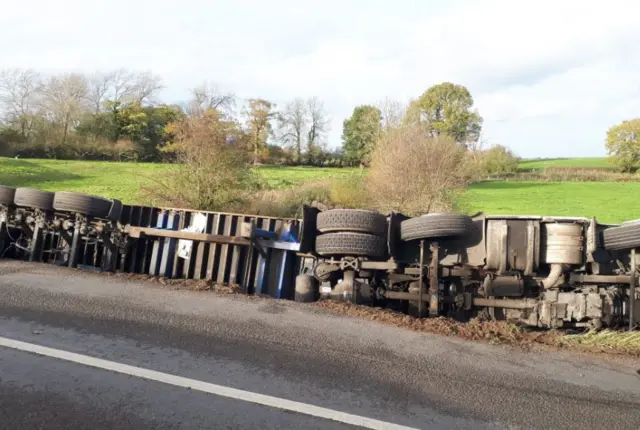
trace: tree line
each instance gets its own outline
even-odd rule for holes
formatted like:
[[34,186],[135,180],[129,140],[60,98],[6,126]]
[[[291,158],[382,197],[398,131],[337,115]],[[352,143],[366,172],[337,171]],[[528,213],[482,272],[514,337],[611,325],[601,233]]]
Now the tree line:
[[207,110],[216,110],[228,124],[229,138],[239,145],[244,145],[255,163],[298,164],[310,164],[341,163],[340,150],[330,151],[327,147],[329,120],[323,102],[316,97],[306,99],[296,98],[280,109],[271,101],[260,98],[252,98],[240,101],[233,94],[220,91],[214,84],[204,83],[189,90],[190,97],[182,103],[162,103],[157,96],[165,88],[161,77],[148,72],[136,73],[123,69],[91,74],[68,73],[46,77],[31,69],[8,69],[0,72],[0,155],[45,158],[101,159],[151,161],[171,160],[172,124],[185,118],[202,116]]
[[[203,83],[190,89],[187,100],[177,103],[163,103],[158,96],[165,87],[161,77],[149,72],[135,73],[125,69],[90,74],[70,73],[48,76],[31,69],[7,69],[0,72],[0,155],[37,158],[137,161],[175,161],[175,125],[186,118],[197,118],[209,111],[215,111],[224,123],[228,141],[245,149],[253,163],[344,166],[369,166],[371,150],[384,130],[401,125],[419,124],[426,127],[432,136],[447,135],[466,148],[477,151],[480,146],[483,119],[473,105],[473,98],[465,86],[446,82],[433,86],[407,104],[386,100],[380,103],[357,106],[343,123],[342,146],[330,150],[327,140],[330,129],[330,118],[321,99],[315,97],[294,99],[280,106],[263,98],[238,99],[234,94],[222,91],[213,83]],[[499,155],[515,158],[506,147],[491,148]]]

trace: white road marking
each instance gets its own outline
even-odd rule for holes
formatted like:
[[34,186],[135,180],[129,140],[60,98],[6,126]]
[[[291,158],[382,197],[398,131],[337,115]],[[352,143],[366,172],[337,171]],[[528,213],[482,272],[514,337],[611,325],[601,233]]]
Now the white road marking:
[[356,415],[289,400],[214,384],[147,369],[61,350],[1,337],[0,338],[0,346],[76,363],[92,367],[129,375],[212,394],[312,416],[371,429],[398,430],[418,430],[413,428]]

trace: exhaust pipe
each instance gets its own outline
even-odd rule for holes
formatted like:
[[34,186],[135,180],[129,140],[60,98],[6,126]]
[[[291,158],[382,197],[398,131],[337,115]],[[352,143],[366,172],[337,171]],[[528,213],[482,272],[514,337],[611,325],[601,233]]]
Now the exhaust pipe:
[[555,263],[550,265],[551,269],[548,277],[542,280],[541,283],[544,289],[548,289],[552,288],[556,284],[563,274],[564,270],[563,264]]

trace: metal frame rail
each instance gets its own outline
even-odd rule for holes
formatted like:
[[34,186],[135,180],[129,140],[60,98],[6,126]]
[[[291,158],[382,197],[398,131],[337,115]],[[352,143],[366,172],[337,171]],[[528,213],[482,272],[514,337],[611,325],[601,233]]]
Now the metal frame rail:
[[[226,285],[239,285],[245,293],[267,295],[280,298],[293,298],[295,279],[300,267],[300,259],[296,257],[296,243],[278,241],[280,234],[291,225],[294,235],[298,234],[300,220],[218,212],[196,211],[181,209],[125,205],[118,223],[119,229],[140,230],[140,237],[132,238],[125,243],[114,242],[107,233],[90,235],[84,234],[77,224],[67,231],[61,228],[44,230],[38,229],[27,232],[18,225],[9,225],[6,218],[0,219],[0,257],[47,263],[98,271],[116,271],[179,279],[198,279]],[[190,226],[196,214],[202,214],[207,221],[202,236],[190,236],[189,232],[180,231]],[[180,258],[177,251],[178,242],[182,240],[193,240],[189,258]],[[246,222],[254,226],[255,246],[247,246],[247,238],[242,236],[242,229]],[[214,241],[207,240],[214,236],[218,238]],[[218,240],[225,236],[229,240]],[[27,243],[39,245],[29,247]]]

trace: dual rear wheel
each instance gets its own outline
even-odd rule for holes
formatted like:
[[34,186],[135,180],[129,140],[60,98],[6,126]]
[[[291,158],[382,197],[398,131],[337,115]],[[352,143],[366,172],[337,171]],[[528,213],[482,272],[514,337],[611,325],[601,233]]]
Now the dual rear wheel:
[[[317,221],[317,229],[321,234],[316,237],[316,252],[322,256],[352,256],[382,258],[387,254],[387,242],[388,224],[385,216],[377,212],[364,210],[342,209],[335,209],[318,213]],[[400,236],[403,241],[409,241],[433,238],[446,238],[463,236],[469,234],[472,228],[472,219],[468,216],[449,213],[435,213],[409,219],[402,222],[400,226]]]
[[4,186],[0,186],[0,204],[8,206],[37,209],[46,212],[57,212],[78,213],[90,217],[117,220],[120,216],[122,206],[120,202],[116,200],[111,200],[100,197],[79,193],[63,191],[59,192],[52,192],[44,191],[32,188],[22,187],[16,188]]
[[383,258],[387,252],[386,234],[387,230],[387,220],[385,216],[377,212],[365,210],[343,209],[335,209],[319,212],[317,219],[317,230],[321,233],[316,238],[315,248],[317,253],[322,256],[353,256],[377,258]]

